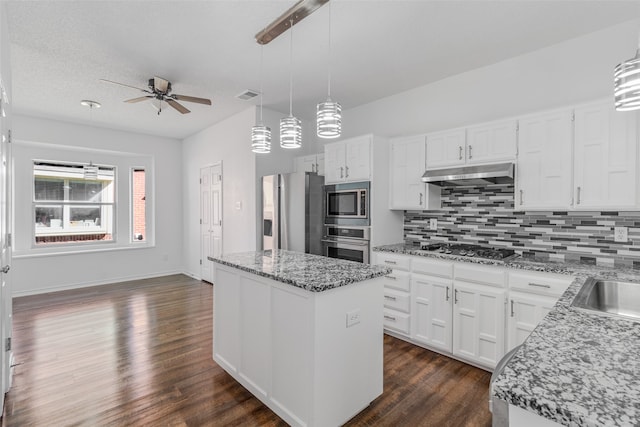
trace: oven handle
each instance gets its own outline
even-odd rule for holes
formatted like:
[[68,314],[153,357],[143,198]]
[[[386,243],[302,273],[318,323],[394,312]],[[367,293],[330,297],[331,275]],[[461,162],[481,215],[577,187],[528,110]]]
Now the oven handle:
[[326,243],[343,244],[347,245],[362,246],[368,246],[370,242],[364,241],[366,242],[360,241],[346,240],[338,240],[322,239],[321,242]]

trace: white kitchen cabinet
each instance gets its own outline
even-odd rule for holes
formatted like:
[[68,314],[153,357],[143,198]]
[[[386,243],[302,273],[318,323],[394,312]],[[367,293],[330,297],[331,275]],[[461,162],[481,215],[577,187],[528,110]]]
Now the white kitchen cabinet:
[[466,163],[466,134],[464,129],[457,129],[453,130],[434,133],[426,136],[426,167],[432,169],[444,167],[460,165]]
[[465,129],[459,129],[431,134],[427,135],[426,156],[426,164],[428,169],[436,169],[445,167],[513,161],[516,157],[517,125],[516,120],[505,120],[471,126]]
[[619,112],[615,111],[611,100],[575,108],[574,189],[574,208],[587,210],[600,209],[617,209],[634,208],[638,206],[637,164],[638,165],[637,112]]
[[505,289],[491,286],[455,281],[454,285],[453,326],[453,354],[476,364],[493,369],[504,354],[505,315],[504,313]]
[[385,329],[390,330],[399,335],[408,337],[410,334],[410,307],[411,289],[410,276],[411,256],[379,252],[375,252],[373,258],[373,263],[392,268],[392,272],[383,277],[384,295],[384,305],[383,324]]
[[314,172],[321,176],[324,175],[324,153],[320,154],[316,154],[304,156],[296,157],[294,160],[294,172]]
[[570,209],[572,200],[572,149],[573,131],[572,110],[568,109],[560,111],[549,112],[523,117],[519,119],[518,149],[516,187],[514,204],[516,210],[557,209]]
[[524,341],[538,324],[552,308],[573,280],[572,276],[549,273],[526,271],[509,271],[508,276],[508,309],[506,330],[507,340],[505,352],[507,352]]
[[423,182],[421,178],[426,168],[425,137],[421,135],[412,137],[393,140],[390,143],[390,209],[407,210],[427,210],[440,208],[440,188]]
[[328,144],[325,145],[325,183],[330,184],[348,182],[369,181],[371,178],[371,149],[372,137],[368,135]]
[[505,161],[510,161],[514,160],[516,156],[517,140],[517,124],[515,120],[506,120],[471,126],[467,128],[466,147],[466,154],[467,164],[491,163]]
[[452,352],[453,323],[451,298],[453,291],[453,283],[450,279],[413,273],[411,286],[413,290],[412,323],[413,328],[411,337],[416,341],[446,352]]

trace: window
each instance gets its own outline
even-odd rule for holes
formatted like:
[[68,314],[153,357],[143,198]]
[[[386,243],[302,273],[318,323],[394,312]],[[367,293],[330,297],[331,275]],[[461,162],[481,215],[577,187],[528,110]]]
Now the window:
[[93,165],[36,161],[33,165],[34,193],[33,206],[35,229],[35,245],[46,245],[84,242],[113,241],[114,225],[114,212],[115,166]]
[[132,198],[131,202],[132,212],[132,223],[133,241],[146,241],[146,194],[145,169],[141,168],[133,168],[131,178],[132,186]]

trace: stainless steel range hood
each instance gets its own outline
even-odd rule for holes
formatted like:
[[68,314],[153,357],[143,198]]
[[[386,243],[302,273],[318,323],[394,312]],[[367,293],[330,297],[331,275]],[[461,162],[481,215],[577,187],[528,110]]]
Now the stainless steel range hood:
[[514,179],[514,163],[505,163],[471,166],[464,166],[452,168],[433,170],[427,170],[422,177],[422,181],[431,184],[443,186],[446,185],[478,185],[508,183],[513,183]]

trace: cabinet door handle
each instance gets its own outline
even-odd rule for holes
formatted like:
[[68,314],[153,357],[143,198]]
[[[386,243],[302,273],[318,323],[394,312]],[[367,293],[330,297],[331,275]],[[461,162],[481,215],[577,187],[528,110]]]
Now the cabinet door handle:
[[423,194],[421,191],[419,194],[419,205],[421,206],[423,203]]
[[316,172],[315,168],[315,164],[312,164],[312,172]]
[[396,297],[391,296],[387,295],[385,295],[384,298],[392,301],[396,301]]
[[514,301],[512,298],[510,301],[510,312],[511,310],[510,316],[513,317],[514,317]]
[[316,168],[315,172],[318,173],[319,173],[319,165],[317,162],[315,165],[315,170]]
[[340,167],[340,178],[344,178],[344,168],[342,167]]
[[472,146],[470,145],[468,145],[468,159],[472,159]]
[[396,265],[397,263],[396,261],[386,260],[383,261],[387,264],[389,264]]
[[457,304],[458,302],[458,291],[456,288],[454,291],[454,304]]
[[389,275],[384,276],[386,277],[393,280],[397,280],[397,278],[395,276]]
[[550,289],[551,287],[551,286],[547,284],[540,284],[531,282],[527,284],[530,286],[543,288]]
[[394,321],[395,323],[396,319],[396,318],[392,316],[386,315],[384,315],[384,319]]
[[577,188],[577,193],[576,198],[577,202],[575,203],[580,204],[581,202],[581,188],[579,185]]
[[523,190],[521,189],[519,190],[520,196],[520,205],[523,205]]
[[348,166],[345,166],[345,178],[348,178],[349,176],[349,170]]
[[446,288],[446,295],[445,300],[448,301],[449,301],[450,297],[449,293],[450,291],[450,289],[448,285]]
[[461,146],[459,146],[459,160],[462,160],[463,158],[463,147]]

